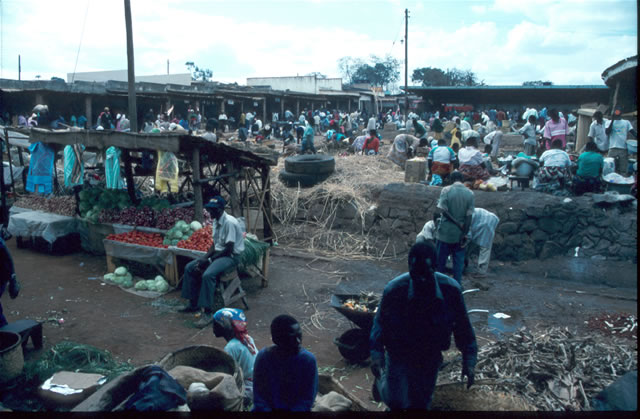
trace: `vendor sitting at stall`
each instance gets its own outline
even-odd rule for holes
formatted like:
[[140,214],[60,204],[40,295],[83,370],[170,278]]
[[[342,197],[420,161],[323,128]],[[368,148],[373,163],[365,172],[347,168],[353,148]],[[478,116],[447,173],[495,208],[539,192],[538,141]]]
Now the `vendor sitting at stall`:
[[217,311],[213,316],[213,332],[215,337],[223,337],[227,343],[224,348],[224,351],[231,356],[242,371],[244,382],[244,391],[245,405],[248,405],[253,399],[253,374],[254,364],[258,351],[254,341],[247,331],[247,320],[243,310],[234,308],[224,308]]
[[220,196],[215,196],[205,206],[214,220],[213,229],[213,244],[205,256],[191,262],[186,265],[183,277],[181,296],[189,300],[189,304],[179,312],[188,313],[204,310],[204,314],[196,324],[197,327],[204,327],[211,323],[214,305],[214,296],[217,283],[223,274],[236,268],[239,258],[244,249],[244,240],[242,228],[237,219],[224,211],[226,201]]
[[571,179],[571,175],[569,169],[571,165],[571,161],[568,154],[562,149],[563,143],[561,139],[554,139],[551,145],[551,148],[543,153],[539,159],[543,166],[539,168],[535,175],[537,184],[534,188],[539,191],[563,195],[567,194],[565,188],[569,186]]
[[474,136],[469,138],[466,143],[466,146],[459,151],[458,156],[460,165],[458,170],[463,174],[465,181],[488,180],[490,177],[489,173],[485,167],[483,155],[477,148],[477,137]]
[[427,161],[429,172],[429,181],[434,174],[439,175],[444,181],[449,174],[454,170],[454,164],[456,161],[456,156],[453,150],[449,147],[447,147],[445,139],[442,138],[437,141],[437,146],[432,149],[428,154]]
[[579,156],[577,164],[578,167],[576,175],[573,179],[573,186],[575,195],[581,195],[588,192],[599,192],[602,188],[601,174],[603,170],[604,164],[603,156],[599,152],[596,142],[588,142],[585,147],[585,151]]

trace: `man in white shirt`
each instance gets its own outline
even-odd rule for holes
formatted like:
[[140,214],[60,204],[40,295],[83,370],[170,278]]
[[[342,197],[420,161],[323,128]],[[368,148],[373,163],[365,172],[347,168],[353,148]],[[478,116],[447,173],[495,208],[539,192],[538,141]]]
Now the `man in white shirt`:
[[524,136],[524,153],[529,156],[536,156],[537,136],[538,132],[536,129],[536,116],[532,114],[528,116],[528,120],[523,127],[518,130],[518,133]]
[[492,246],[496,228],[499,222],[499,219],[496,214],[481,208],[475,208],[473,213],[468,235],[469,240],[480,248],[477,273],[472,275],[479,277],[486,276],[490,259]]
[[637,134],[628,120],[621,120],[621,108],[616,108],[612,116],[612,120],[607,126],[604,132],[608,135],[609,141],[609,148],[608,157],[611,157],[615,159],[615,171],[623,176],[627,176],[628,162],[627,137],[629,132],[637,139]]
[[204,257],[194,260],[186,265],[182,284],[181,297],[189,300],[189,304],[179,311],[185,313],[197,312],[203,309],[204,313],[200,319],[195,325],[201,328],[211,323],[214,305],[214,296],[217,283],[222,275],[237,266],[239,258],[245,247],[242,227],[238,220],[224,211],[226,201],[220,196],[215,196],[205,206],[214,220],[213,229],[213,239],[214,243]]
[[[497,157],[503,134],[502,130],[496,130],[491,132],[484,137],[483,142],[488,145],[491,145],[492,149],[490,154],[491,158],[495,160]],[[463,134],[464,136],[464,131]]]

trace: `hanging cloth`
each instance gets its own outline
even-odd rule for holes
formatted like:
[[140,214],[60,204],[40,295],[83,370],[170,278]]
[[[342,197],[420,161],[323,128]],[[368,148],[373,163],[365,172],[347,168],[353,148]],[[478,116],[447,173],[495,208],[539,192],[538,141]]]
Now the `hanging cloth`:
[[84,176],[84,168],[82,156],[85,149],[85,146],[81,144],[76,144],[72,145],[67,145],[64,149],[64,171],[65,187],[71,187],[83,184]]
[[105,166],[106,184],[107,189],[123,189],[124,185],[120,173],[120,162],[121,150],[113,146],[107,149],[106,154]]
[[178,178],[179,176],[178,161],[176,157],[173,153],[169,152],[158,151],[158,162],[156,171],[155,188],[161,192],[169,192],[176,193],[178,190]]
[[51,147],[40,142],[38,142],[31,145],[29,148],[31,155],[26,188],[27,192],[46,194],[51,194],[53,190],[53,181],[55,153]]

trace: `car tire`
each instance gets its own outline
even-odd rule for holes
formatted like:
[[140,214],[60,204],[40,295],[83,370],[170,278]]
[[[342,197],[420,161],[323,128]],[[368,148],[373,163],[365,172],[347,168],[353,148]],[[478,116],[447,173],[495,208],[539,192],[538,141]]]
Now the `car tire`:
[[322,154],[307,154],[303,155],[298,155],[285,158],[285,170],[290,173],[303,174],[311,174],[315,175],[324,174],[332,174],[335,170],[335,160],[333,156]]
[[281,170],[279,174],[279,178],[281,182],[287,186],[292,187],[310,187],[322,182],[327,179],[331,173],[317,174],[292,173],[285,170]]

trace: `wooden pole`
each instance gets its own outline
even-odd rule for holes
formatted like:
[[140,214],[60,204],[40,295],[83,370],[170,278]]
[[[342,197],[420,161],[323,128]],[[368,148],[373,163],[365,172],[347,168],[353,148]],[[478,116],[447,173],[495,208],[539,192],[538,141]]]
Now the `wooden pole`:
[[192,169],[194,196],[194,200],[195,216],[196,220],[202,223],[204,221],[203,212],[203,205],[202,186],[200,182],[201,175],[200,164],[200,152],[199,148],[195,147],[192,152]]
[[130,153],[128,149],[122,149],[122,155],[124,164],[125,172],[125,177],[127,184],[127,189],[130,200],[133,204],[137,205],[138,201],[136,197],[135,190],[135,186],[132,168],[131,159]]
[[406,126],[407,120],[407,116],[409,112],[408,97],[408,9],[405,9],[405,103],[404,120]]
[[128,75],[128,102],[130,126],[131,132],[138,132],[137,117],[137,110],[135,86],[134,52],[133,44],[132,23],[130,5],[130,0],[124,0],[125,16],[126,29],[127,47]]
[[242,210],[238,203],[238,198],[237,187],[236,183],[238,179],[237,172],[238,169],[236,165],[233,161],[229,160],[226,164],[227,165],[228,173],[232,174],[232,176],[228,177],[227,180],[229,188],[232,215],[237,217],[242,215]]
[[273,236],[271,228],[271,210],[272,212],[271,203],[270,178],[270,167],[266,165],[261,169],[261,178],[262,188],[264,192],[263,217],[263,223],[264,241],[273,244]]

